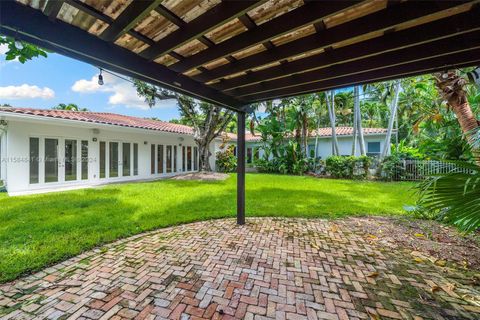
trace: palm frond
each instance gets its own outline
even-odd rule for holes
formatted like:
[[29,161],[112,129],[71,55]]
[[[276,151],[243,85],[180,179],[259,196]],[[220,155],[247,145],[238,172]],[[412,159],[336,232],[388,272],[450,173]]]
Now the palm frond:
[[462,230],[468,232],[474,231],[480,228],[480,166],[473,163],[454,161],[448,161],[455,164],[457,168],[447,173],[434,175],[421,183],[417,186],[419,193],[420,199],[418,203],[419,207],[432,212],[438,212],[439,218],[448,223],[452,223]]

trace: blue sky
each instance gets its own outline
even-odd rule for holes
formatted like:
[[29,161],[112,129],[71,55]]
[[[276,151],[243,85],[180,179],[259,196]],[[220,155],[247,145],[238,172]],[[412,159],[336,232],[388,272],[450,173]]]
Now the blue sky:
[[110,112],[141,117],[155,117],[167,121],[173,118],[178,118],[179,114],[174,100],[169,100],[161,103],[151,109],[136,95],[135,91],[130,83],[104,73],[105,86],[97,86],[98,69],[88,64],[53,53],[49,54],[47,58],[40,57],[22,64],[17,61],[5,61],[5,48],[0,47],[0,104],[8,103],[13,106],[49,109],[60,103],[74,103],[81,107],[85,107],[92,111]]

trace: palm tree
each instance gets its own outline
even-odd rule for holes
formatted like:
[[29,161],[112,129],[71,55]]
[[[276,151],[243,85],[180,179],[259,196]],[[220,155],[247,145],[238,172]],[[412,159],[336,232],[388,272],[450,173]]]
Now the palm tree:
[[324,99],[325,93],[319,93],[315,95],[315,99],[312,104],[313,110],[313,114],[315,121],[315,141],[314,158],[316,159],[318,158],[318,154],[319,134],[320,128],[323,118],[326,118],[327,113],[326,115],[325,111],[329,111],[322,107],[322,100]]
[[391,136],[396,116],[398,105],[398,101],[399,95],[401,88],[400,84],[400,80],[397,80],[394,85],[394,93],[393,98],[391,102],[390,114],[388,127],[383,150],[381,156],[382,158],[386,157],[390,148],[391,140]]
[[[459,228],[465,231],[474,231],[480,228],[480,131],[480,123],[475,117],[470,102],[477,108],[479,102],[476,88],[470,90],[465,88],[467,81],[455,71],[448,71],[435,74],[436,84],[441,96],[452,110],[473,153],[476,163],[462,162],[456,162],[458,170],[454,170],[450,172],[433,176],[418,185],[420,197],[418,203],[420,209],[425,209],[438,214],[440,219],[454,224]],[[466,90],[473,91],[474,94],[467,98]]]
[[353,113],[354,100],[354,96],[352,91],[343,91],[335,93],[335,108],[337,118],[336,119],[339,125],[347,126],[351,125],[351,116]]
[[354,90],[354,137],[355,137],[353,142],[354,146],[353,151],[353,155],[355,155],[356,144],[357,142],[356,136],[358,135],[360,146],[360,151],[362,156],[366,155],[365,144],[362,125],[362,120],[360,108],[360,87],[355,85]]
[[[479,122],[474,115],[466,95],[465,86],[467,84],[467,80],[455,71],[448,71],[441,73],[436,73],[434,76],[436,80],[436,85],[441,95],[456,116],[462,130],[470,145],[474,145],[475,134],[474,133],[480,126]],[[472,151],[478,164],[480,164],[480,150],[473,146]]]
[[57,110],[61,110],[76,111],[90,111],[86,108],[81,108],[77,105],[72,103],[67,104],[61,103],[51,109]]
[[329,112],[330,121],[332,133],[332,154],[335,155],[339,155],[339,149],[338,142],[336,134],[336,126],[335,105],[335,92],[332,90],[331,92],[327,92],[325,96],[326,100],[327,107]]

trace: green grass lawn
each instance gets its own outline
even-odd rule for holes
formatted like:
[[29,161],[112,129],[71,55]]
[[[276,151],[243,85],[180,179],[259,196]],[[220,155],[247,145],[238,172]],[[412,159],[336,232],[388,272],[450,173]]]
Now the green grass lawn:
[[[210,182],[167,180],[152,182],[111,185],[100,188],[17,197],[0,196],[0,282],[4,282],[72,256],[91,248],[124,237],[160,227],[207,219],[236,216],[236,176],[232,175],[228,180],[220,182]],[[334,218],[355,215],[395,215],[404,213],[402,206],[413,202],[411,184],[318,179],[307,177],[255,174],[249,174],[246,180],[246,200],[247,216],[317,217]]]

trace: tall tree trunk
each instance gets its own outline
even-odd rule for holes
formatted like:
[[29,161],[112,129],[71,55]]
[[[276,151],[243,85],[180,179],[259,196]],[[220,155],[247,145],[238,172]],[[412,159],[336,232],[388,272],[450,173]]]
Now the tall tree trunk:
[[308,157],[308,153],[307,155],[308,149],[308,116],[304,109],[302,121],[302,136],[303,142],[302,140],[303,146],[302,145],[303,150],[303,154],[307,157]]
[[463,132],[468,142],[472,147],[472,152],[478,165],[480,165],[480,151],[473,142],[475,130],[480,127],[479,121],[475,117],[469,104],[464,89],[465,84],[468,83],[466,79],[458,75],[456,71],[447,71],[447,72],[435,74],[437,88],[438,88],[443,98],[452,109],[455,114]]
[[353,139],[352,144],[352,154],[350,155],[354,156],[356,155],[357,143],[358,143],[357,134],[357,123],[358,123],[357,119],[356,102],[357,96],[357,92],[358,90],[356,85],[354,88],[354,100],[353,119],[353,131],[352,135]]
[[320,118],[315,109],[316,120],[316,124],[315,139],[315,143],[314,158],[317,159],[318,157],[318,148],[319,136],[320,122]]
[[[333,89],[331,92],[332,93],[328,92],[326,94],[326,101],[329,113],[330,120],[331,124],[332,134],[332,154],[335,155],[339,155],[339,149],[338,142],[336,134],[336,126],[335,105],[335,101],[334,103],[335,97]],[[331,100],[329,97],[329,93],[331,94]]]
[[366,151],[364,138],[363,131],[362,120],[360,106],[360,86],[355,86],[354,89],[354,106],[355,110],[354,111],[356,114],[356,122],[357,120],[356,127],[357,131],[359,140],[360,148],[360,152],[362,156],[366,156]]
[[383,150],[381,156],[383,158],[387,156],[388,152],[390,149],[391,141],[391,137],[398,107],[398,100],[401,87],[400,86],[400,80],[397,80],[394,85],[394,95],[391,104],[389,121]]
[[207,172],[212,171],[209,160],[211,153],[209,149],[210,142],[206,142],[206,140],[201,139],[199,140],[195,140],[196,143],[198,147],[199,157],[199,170],[202,172]]

